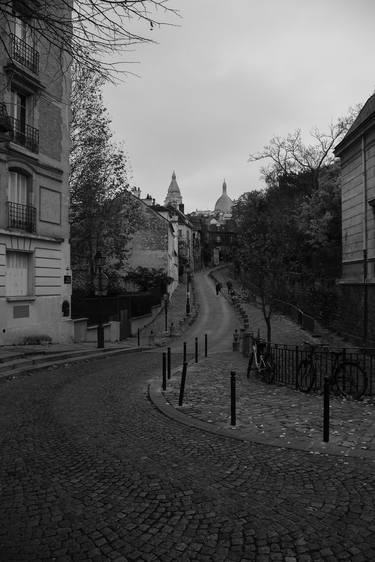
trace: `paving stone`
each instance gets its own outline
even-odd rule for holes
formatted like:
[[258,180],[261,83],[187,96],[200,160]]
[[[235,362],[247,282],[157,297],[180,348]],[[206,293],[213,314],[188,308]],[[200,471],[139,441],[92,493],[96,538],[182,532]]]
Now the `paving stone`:
[[[303,450],[233,439],[182,424],[161,414],[148,399],[147,386],[152,377],[160,379],[160,351],[123,356],[34,374],[30,377],[0,383],[0,495],[0,560],[32,561],[46,559],[132,560],[187,561],[295,560],[299,562],[327,561],[329,556],[361,562],[375,559],[375,479],[374,462],[370,459],[309,453]],[[253,386],[258,402],[249,414],[266,427],[280,426],[280,415],[296,416],[300,406],[284,410],[285,402],[292,394],[279,394],[272,399],[273,389]],[[217,385],[221,393],[229,389],[207,363],[200,361],[199,365],[207,365],[207,384]],[[234,356],[221,350],[209,360],[222,362],[226,373]],[[219,305],[214,321],[217,330],[224,305]],[[207,406],[217,416],[216,402],[209,401]],[[181,352],[174,352],[174,365],[181,359]],[[262,420],[260,404],[267,410]],[[287,418],[282,427],[289,427]]]

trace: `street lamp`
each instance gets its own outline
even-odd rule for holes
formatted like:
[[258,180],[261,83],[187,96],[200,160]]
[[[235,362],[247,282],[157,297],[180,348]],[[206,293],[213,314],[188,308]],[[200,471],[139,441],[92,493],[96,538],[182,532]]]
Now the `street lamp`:
[[99,318],[97,330],[97,348],[104,348],[104,330],[102,312],[102,296],[107,295],[108,280],[107,276],[103,272],[103,268],[105,263],[105,259],[100,250],[97,251],[94,257],[95,268],[96,273],[94,279],[95,294],[98,298],[98,308]]
[[169,331],[168,330],[168,309],[169,295],[170,294],[166,293],[164,295],[164,302],[165,320],[165,332]]

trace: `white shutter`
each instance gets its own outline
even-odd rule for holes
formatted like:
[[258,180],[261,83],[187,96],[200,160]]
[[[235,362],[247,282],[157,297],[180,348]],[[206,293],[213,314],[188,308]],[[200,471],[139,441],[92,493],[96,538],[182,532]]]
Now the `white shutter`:
[[8,252],[7,255],[6,284],[6,296],[23,296],[29,294],[29,265],[30,261],[29,254],[18,252]]

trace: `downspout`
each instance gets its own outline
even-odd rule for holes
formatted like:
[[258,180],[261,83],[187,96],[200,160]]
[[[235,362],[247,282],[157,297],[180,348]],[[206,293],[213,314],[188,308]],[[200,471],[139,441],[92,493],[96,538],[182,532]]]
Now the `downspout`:
[[366,157],[366,148],[365,135],[362,135],[361,142],[362,165],[363,187],[363,309],[363,342],[366,346],[368,334],[368,286],[367,282],[368,272],[368,219],[367,196],[367,180]]

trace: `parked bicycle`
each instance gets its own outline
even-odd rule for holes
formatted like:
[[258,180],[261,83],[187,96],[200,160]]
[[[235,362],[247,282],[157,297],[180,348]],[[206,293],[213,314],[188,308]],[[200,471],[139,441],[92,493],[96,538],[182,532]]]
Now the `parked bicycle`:
[[251,336],[252,342],[247,371],[248,379],[254,364],[255,371],[265,382],[269,384],[273,382],[275,377],[275,365],[267,343],[262,341],[257,337]]
[[[362,397],[366,390],[368,382],[367,374],[358,362],[346,359],[343,351],[330,351],[331,365],[329,379],[330,386],[339,394],[347,398],[358,399]],[[304,392],[309,392],[315,385],[318,373],[321,368],[321,354],[318,353],[318,349],[328,351],[327,347],[320,344],[312,344],[308,342],[304,342],[309,348],[309,353],[308,357],[302,360],[299,365],[297,371],[297,387]]]

